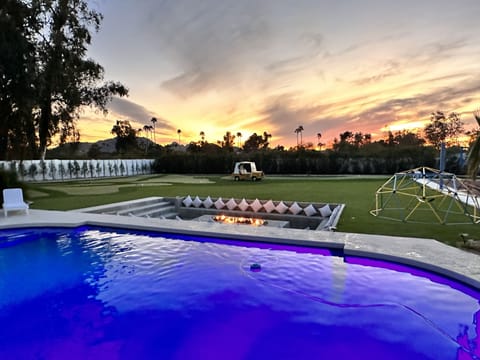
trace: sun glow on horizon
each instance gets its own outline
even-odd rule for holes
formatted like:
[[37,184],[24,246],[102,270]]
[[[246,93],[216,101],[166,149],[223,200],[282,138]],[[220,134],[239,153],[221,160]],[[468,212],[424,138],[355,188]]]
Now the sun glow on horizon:
[[[279,145],[289,148],[297,145],[296,127],[303,126],[302,142],[316,147],[320,141],[328,147],[346,131],[372,134],[372,142],[386,137],[388,132],[409,131],[421,135],[432,111],[460,112],[466,128],[475,123],[473,117],[467,114],[480,104],[478,58],[480,54],[477,26],[480,2],[466,1],[460,6],[453,2],[433,0],[418,1],[406,6],[400,3],[371,1],[342,3],[319,0],[313,8],[309,0],[264,2],[206,0],[189,2],[188,8],[181,2],[126,2],[119,7],[113,2],[105,2],[102,26],[89,51],[91,58],[99,60],[113,80],[123,82],[130,90],[130,96],[108,104],[109,114],[83,114],[78,123],[82,141],[95,141],[113,137],[111,130],[116,120],[128,120],[134,129],[141,129],[156,116],[155,140],[159,144],[200,142],[204,131],[204,141],[216,144],[229,132],[234,136],[240,132],[242,145],[254,133],[261,136],[265,131],[272,135],[269,141],[271,149]],[[153,138],[151,132],[141,132],[139,136]],[[136,26],[126,26],[119,19],[126,19]]]
[[407,131],[416,132],[420,131],[425,127],[428,122],[428,120],[418,121],[410,121],[405,120],[401,121],[398,121],[385,126],[380,129],[382,132],[386,132],[390,131],[392,132]]

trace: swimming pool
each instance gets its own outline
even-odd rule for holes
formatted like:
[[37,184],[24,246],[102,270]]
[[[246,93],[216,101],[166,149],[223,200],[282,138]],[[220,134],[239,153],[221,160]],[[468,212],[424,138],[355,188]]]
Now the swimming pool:
[[[479,292],[444,278],[405,266],[359,258],[338,256],[325,250],[269,244],[244,243],[227,240],[92,227],[71,229],[30,229],[1,231],[0,243],[0,358],[80,359],[271,359],[474,359],[480,355]],[[260,264],[260,271],[252,268],[252,264]]]

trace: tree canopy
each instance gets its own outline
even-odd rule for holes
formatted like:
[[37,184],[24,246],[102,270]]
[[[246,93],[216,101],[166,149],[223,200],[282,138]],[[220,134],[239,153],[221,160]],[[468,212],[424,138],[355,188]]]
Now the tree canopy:
[[[467,165],[468,167],[467,172],[475,181],[480,165],[480,131],[477,130],[476,137],[470,146],[470,149],[468,155],[468,161]],[[479,126],[480,126],[480,109],[474,112],[473,114]]]
[[59,135],[60,142],[65,142],[73,136],[78,140],[79,136],[76,125],[80,110],[85,106],[91,106],[106,112],[106,105],[114,95],[125,96],[129,91],[119,82],[103,82],[104,70],[102,66],[91,59],[87,58],[87,49],[92,39],[92,32],[98,31],[103,15],[90,8],[87,0],[35,0],[29,1],[5,0],[5,5],[0,10],[0,96],[0,150],[5,159],[9,152],[23,155],[28,150],[30,157],[44,157],[46,149],[54,136]]
[[272,135],[268,133],[265,131],[262,136],[258,135],[254,132],[245,142],[243,148],[246,151],[253,151],[261,149],[265,149],[268,148],[269,143],[269,139]]
[[458,113],[452,112],[447,115],[441,111],[436,111],[431,114],[430,119],[430,123],[426,126],[424,130],[425,134],[425,138],[433,145],[437,148],[440,148],[441,143],[445,142],[449,143],[453,143],[457,141],[457,136],[464,131],[463,124]]
[[112,128],[111,133],[116,136],[116,148],[117,152],[121,153],[126,151],[130,148],[137,148],[137,138],[136,140],[137,131],[133,128],[128,120],[117,120],[115,125]]

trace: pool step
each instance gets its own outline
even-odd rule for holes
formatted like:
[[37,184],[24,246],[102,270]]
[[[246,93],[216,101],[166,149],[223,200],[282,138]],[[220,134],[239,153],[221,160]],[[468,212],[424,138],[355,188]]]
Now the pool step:
[[176,215],[178,215],[175,211],[175,207],[171,203],[167,202],[157,204],[155,207],[150,206],[146,208],[141,211],[138,211],[133,214],[136,216],[144,217],[159,218],[175,218]]
[[163,213],[158,213],[150,215],[148,216],[152,218],[170,219],[179,219],[178,213],[174,212],[161,212]]
[[172,205],[168,202],[164,201],[160,201],[158,202],[143,204],[144,203],[136,205],[138,206],[131,207],[117,211],[115,215],[128,215],[143,216],[157,210],[158,209],[162,209],[166,207],[170,207]]
[[126,216],[134,216],[152,218],[162,218],[173,219],[177,218],[178,214],[176,211],[175,206],[172,202],[161,197],[151,197],[148,198],[111,204],[88,208],[75,210],[75,211],[115,215]]

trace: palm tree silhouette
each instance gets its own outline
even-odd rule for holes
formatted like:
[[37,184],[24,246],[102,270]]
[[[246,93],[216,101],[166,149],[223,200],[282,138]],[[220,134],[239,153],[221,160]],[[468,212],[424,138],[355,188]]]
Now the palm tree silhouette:
[[145,155],[147,154],[149,145],[149,133],[150,135],[150,139],[152,138],[152,134],[153,126],[149,125],[144,125],[143,128],[144,133],[145,131],[147,141],[145,143]]
[[158,120],[154,117],[152,117],[151,121],[153,124],[153,137],[155,144],[156,142],[155,125],[157,121]]
[[[297,134],[297,147],[301,146],[303,142],[302,135],[302,131],[303,133],[304,129],[302,125],[300,125],[300,126],[296,128],[294,132]],[[299,143],[298,136],[300,133],[300,145]]]
[[321,140],[322,135],[319,131],[317,134],[317,142],[318,140],[317,146],[321,149],[322,144],[321,144],[320,140]]
[[182,133],[181,129],[179,129],[177,130],[179,145],[180,143],[181,131]]
[[201,131],[200,134],[202,142],[203,143],[205,139],[205,132],[203,131]]
[[[480,128],[477,132],[476,138],[472,144],[471,143],[470,149],[468,154],[467,165],[467,171],[468,175],[472,177],[473,180],[475,180],[480,166]],[[480,108],[473,112],[474,116],[480,127]]]
[[223,142],[220,142],[220,143],[223,148],[232,149],[234,144],[235,135],[231,134],[230,130],[229,132],[228,130],[225,135],[223,137]]
[[238,140],[237,145],[240,149],[241,146],[241,142],[242,134],[241,132],[237,132],[236,137],[237,135]]
[[148,140],[149,136],[150,133],[150,139],[151,137],[151,129],[153,129],[153,127],[149,125],[144,125],[143,128],[144,131]]

